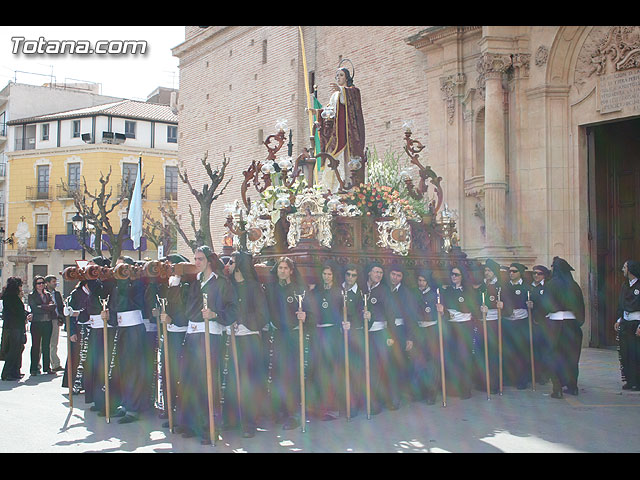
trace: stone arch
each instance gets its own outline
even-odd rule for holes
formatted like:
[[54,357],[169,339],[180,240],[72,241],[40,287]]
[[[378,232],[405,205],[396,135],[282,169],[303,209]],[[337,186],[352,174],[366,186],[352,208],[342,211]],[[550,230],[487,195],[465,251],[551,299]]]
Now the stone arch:
[[558,29],[550,49],[547,65],[546,78],[546,85],[569,85],[573,78],[572,74],[579,51],[579,47],[584,43],[584,39],[592,27],[578,26],[561,26]]

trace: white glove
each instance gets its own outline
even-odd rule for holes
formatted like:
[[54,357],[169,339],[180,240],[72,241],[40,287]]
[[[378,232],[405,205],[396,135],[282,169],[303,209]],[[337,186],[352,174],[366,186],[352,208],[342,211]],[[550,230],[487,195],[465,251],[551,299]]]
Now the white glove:
[[63,312],[65,316],[69,316],[73,313],[73,309],[71,307],[67,306],[65,306],[63,310]]

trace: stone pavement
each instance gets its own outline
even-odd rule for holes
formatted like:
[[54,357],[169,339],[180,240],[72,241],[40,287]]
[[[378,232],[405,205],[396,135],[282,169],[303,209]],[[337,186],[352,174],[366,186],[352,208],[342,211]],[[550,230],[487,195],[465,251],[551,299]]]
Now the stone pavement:
[[[469,401],[450,396],[444,409],[440,402],[432,406],[416,402],[402,406],[398,411],[384,411],[368,420],[363,414],[347,422],[342,418],[328,423],[309,418],[306,431],[285,431],[272,423],[264,424],[254,438],[245,439],[236,431],[224,432],[216,446],[202,446],[196,438],[186,439],[161,428],[162,421],[149,412],[134,424],[119,425],[116,418],[109,424],[88,409],[82,395],[74,398],[74,411],[69,411],[66,390],[61,387],[62,375],[29,377],[30,335],[24,354],[22,371],[27,373],[20,382],[0,382],[0,452],[40,452],[63,453],[90,452],[180,452],[204,453],[239,452],[245,453],[330,452],[342,453],[377,452],[479,452],[541,452],[640,452],[640,392],[622,391],[616,350],[583,349],[579,381],[580,395],[575,397],[567,395],[562,400],[550,399],[550,385],[538,386],[536,391],[505,388],[503,396],[493,395],[489,401],[483,392],[475,391]],[[66,334],[61,331],[59,357],[66,360]]]

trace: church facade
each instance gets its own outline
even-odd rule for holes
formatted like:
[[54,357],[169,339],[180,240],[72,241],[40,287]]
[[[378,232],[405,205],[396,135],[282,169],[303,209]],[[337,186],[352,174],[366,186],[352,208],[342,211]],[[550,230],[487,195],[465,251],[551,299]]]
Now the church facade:
[[[275,131],[275,123],[286,118],[296,154],[310,144],[304,66],[306,60],[309,84],[318,86],[318,100],[325,104],[337,65],[347,58],[354,67],[354,82],[361,91],[369,154],[393,150],[402,152],[403,122],[413,122],[413,136],[426,146],[422,157],[443,178],[444,200],[457,214],[461,248],[472,258],[492,258],[504,265],[516,261],[531,267],[536,264],[550,265],[554,256],[564,257],[575,269],[574,276],[582,288],[586,302],[585,344],[597,347],[615,345],[613,325],[623,261],[640,257],[640,201],[635,194],[640,188],[640,162],[636,161],[640,129],[640,26],[303,26],[304,56],[298,26],[186,27],[185,42],[172,51],[180,59],[179,156],[182,166],[195,172],[205,151],[214,167],[224,156],[231,159],[227,174],[233,177],[211,219],[214,237],[222,242],[224,218],[222,206],[237,197],[244,170],[253,159],[267,156],[262,141]],[[189,223],[190,192],[181,184],[178,195],[179,213]]]

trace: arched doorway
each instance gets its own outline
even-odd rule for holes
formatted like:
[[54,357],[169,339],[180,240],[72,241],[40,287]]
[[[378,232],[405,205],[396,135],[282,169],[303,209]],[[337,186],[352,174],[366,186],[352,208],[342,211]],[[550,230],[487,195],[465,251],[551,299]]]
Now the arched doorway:
[[595,274],[595,305],[596,321],[592,322],[591,335],[591,345],[595,347],[610,347],[616,345],[616,336],[613,326],[617,318],[618,295],[624,279],[621,272],[622,264],[629,259],[640,259],[640,191],[640,117],[587,127],[589,171],[591,184],[594,188],[590,195],[590,219],[595,245],[591,252],[592,270]]

